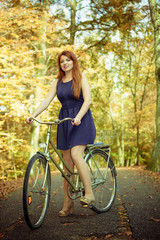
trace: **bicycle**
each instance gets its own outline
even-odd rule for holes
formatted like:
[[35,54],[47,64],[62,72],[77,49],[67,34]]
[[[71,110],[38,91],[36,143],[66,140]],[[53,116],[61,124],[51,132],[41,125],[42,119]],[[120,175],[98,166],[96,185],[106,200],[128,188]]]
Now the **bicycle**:
[[[51,177],[49,161],[51,160],[56,167],[60,172],[64,178],[68,181],[68,193],[70,198],[74,200],[80,197],[85,195],[85,190],[83,184],[80,179],[78,172],[74,172],[70,170],[59,151],[53,143],[51,139],[51,129],[52,125],[56,125],[60,124],[65,121],[74,121],[70,118],[67,118],[53,122],[41,122],[35,118],[30,118],[32,119],[40,124],[44,124],[48,125],[47,137],[45,143],[41,144],[41,148],[43,148],[43,152],[39,151],[31,158],[28,164],[25,175],[23,189],[23,203],[24,215],[27,225],[32,229],[36,229],[40,227],[44,220],[50,200],[51,190]],[[117,174],[114,164],[110,156],[110,146],[103,143],[96,143],[89,145],[87,145],[85,150],[84,155],[85,160],[88,165],[90,172],[93,192],[95,196],[95,203],[89,206],[91,209],[97,213],[102,213],[107,211],[111,208],[113,204],[115,199],[117,186],[117,182],[116,178]],[[51,154],[49,148],[49,144],[68,171],[68,173],[65,173],[62,167],[55,159]]]

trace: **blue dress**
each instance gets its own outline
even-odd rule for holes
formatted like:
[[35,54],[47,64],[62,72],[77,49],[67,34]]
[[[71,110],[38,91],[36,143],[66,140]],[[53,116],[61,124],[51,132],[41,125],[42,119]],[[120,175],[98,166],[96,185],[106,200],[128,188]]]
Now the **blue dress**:
[[[62,150],[66,150],[70,149],[75,146],[80,145],[84,145],[91,144],[95,141],[96,131],[91,112],[90,108],[81,120],[81,124],[78,126],[73,125],[72,126],[71,121],[66,121],[58,125],[57,134],[57,148]],[[75,99],[72,86],[72,80],[70,81],[65,83],[61,82],[57,84],[57,96],[62,105],[62,107],[59,114],[59,119],[62,119],[67,117],[74,118],[75,118],[79,111],[84,101],[83,96],[81,91],[80,97],[79,99]]]

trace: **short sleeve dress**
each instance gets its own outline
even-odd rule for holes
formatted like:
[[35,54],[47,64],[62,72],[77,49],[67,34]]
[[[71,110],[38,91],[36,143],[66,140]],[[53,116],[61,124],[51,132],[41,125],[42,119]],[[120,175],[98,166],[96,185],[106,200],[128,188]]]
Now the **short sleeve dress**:
[[[66,150],[70,149],[75,146],[80,145],[82,145],[93,144],[96,136],[96,130],[90,108],[81,120],[81,124],[78,126],[73,125],[72,126],[71,121],[66,121],[58,125],[57,134],[57,148],[61,150]],[[72,79],[71,81],[63,83],[61,80],[57,85],[57,96],[62,105],[62,107],[59,114],[59,119],[62,119],[67,117],[74,118],[75,118],[81,107],[84,101],[82,91],[81,91],[79,99],[75,99],[73,91],[72,83]]]

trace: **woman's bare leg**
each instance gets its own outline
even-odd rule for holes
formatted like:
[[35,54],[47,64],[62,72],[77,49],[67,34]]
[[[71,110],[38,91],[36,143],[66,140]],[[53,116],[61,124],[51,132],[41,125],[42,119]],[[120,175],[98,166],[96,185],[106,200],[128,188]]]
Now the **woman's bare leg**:
[[85,149],[86,146],[82,145],[78,145],[80,146],[76,146],[71,149],[71,154],[73,161],[76,166],[78,172],[83,183],[85,190],[85,198],[89,199],[93,199],[94,197],[92,190],[91,185],[90,173],[87,165],[83,157],[83,153]]
[[[72,203],[72,199],[69,198],[68,193],[68,183],[64,178],[64,202],[63,209],[61,210],[66,211],[67,211],[69,207],[70,207]],[[71,153],[70,148],[69,150],[63,151],[63,157],[67,164],[69,168],[73,171],[74,169],[74,165],[73,161],[71,157]],[[64,166],[64,171],[67,172],[67,170]]]

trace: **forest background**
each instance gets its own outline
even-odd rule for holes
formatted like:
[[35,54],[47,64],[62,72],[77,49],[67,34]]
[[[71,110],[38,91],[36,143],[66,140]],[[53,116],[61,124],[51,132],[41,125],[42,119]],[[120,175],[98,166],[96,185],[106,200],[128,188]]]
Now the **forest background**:
[[[156,136],[156,125],[155,120],[156,114],[157,89],[155,71],[154,30],[150,14],[150,6],[147,0],[67,0],[2,0],[0,4],[0,84],[1,92],[0,111],[0,179],[23,177],[29,158],[38,147],[38,143],[44,141],[46,127],[40,127],[35,123],[30,126],[25,123],[25,118],[30,115],[46,95],[50,88],[51,82],[57,77],[57,57],[60,52],[65,49],[74,51],[79,61],[81,70],[85,72],[91,87],[92,101],[91,109],[97,130],[97,141],[112,144],[112,156],[116,166],[148,165],[151,161],[152,152]],[[56,98],[45,112],[40,116],[41,120],[53,121],[59,117],[60,104]],[[56,128],[52,128],[52,138],[56,144]],[[155,3],[159,14],[160,4],[153,0]]]

